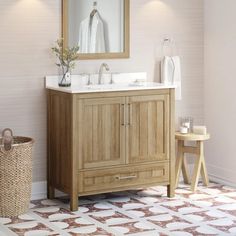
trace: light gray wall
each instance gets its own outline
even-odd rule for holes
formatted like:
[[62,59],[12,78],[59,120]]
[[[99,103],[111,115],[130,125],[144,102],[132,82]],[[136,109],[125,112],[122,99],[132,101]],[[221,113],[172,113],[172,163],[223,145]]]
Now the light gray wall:
[[205,0],[205,118],[207,126],[211,135],[211,139],[207,142],[206,149],[206,154],[207,166],[210,174],[217,179],[221,180],[236,186],[236,175],[235,168],[236,164],[235,157],[235,153],[236,109],[236,101],[235,96],[236,92],[236,74],[235,76],[236,61],[235,57],[236,53],[236,26],[235,28],[236,16],[235,12],[236,6],[236,0],[230,0],[225,1],[219,0]]
[[[56,74],[55,58],[50,53],[49,49],[57,38],[60,37],[60,8],[61,0],[0,0],[0,7],[0,69],[0,130],[6,127],[10,127],[19,135],[26,135],[34,137],[36,141],[35,148],[33,178],[34,182],[46,179],[46,96],[44,88],[44,76]],[[183,100],[176,103],[176,118],[180,115],[192,115],[197,123],[203,123],[203,117],[203,0],[131,0],[131,50],[130,59],[112,60],[106,60],[113,72],[134,72],[147,71],[149,80],[159,81],[160,77],[159,70],[159,61],[162,55],[161,48],[163,38],[168,35],[174,39],[178,53],[181,57],[183,81]],[[91,72],[97,72],[100,65],[104,60],[94,60],[92,61],[79,61],[74,73]]]
[[54,64],[54,57],[51,56],[50,49],[54,41],[58,38],[60,30],[60,15],[61,9],[60,4],[60,0],[46,0],[42,1],[32,0],[0,0],[0,29],[1,33],[0,42],[0,131],[6,127],[11,127],[16,135],[21,135],[30,136],[35,138],[34,165],[33,177],[34,181],[42,180],[46,178],[46,95],[44,87],[44,76],[47,74],[53,74],[58,73]]

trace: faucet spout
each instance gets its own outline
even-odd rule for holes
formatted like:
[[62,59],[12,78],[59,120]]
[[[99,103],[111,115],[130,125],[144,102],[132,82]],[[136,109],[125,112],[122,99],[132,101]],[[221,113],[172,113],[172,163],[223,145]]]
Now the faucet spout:
[[109,71],[110,69],[108,65],[109,64],[103,63],[102,63],[99,70],[98,80],[98,84],[101,84],[102,83],[103,73],[103,72],[104,67],[106,71]]

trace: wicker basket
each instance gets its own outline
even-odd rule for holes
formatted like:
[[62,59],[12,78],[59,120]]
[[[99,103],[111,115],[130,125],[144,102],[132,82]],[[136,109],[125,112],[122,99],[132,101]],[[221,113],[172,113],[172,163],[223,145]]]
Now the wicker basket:
[[30,199],[31,195],[32,179],[32,148],[34,141],[33,139],[26,137],[13,137],[11,147],[7,152],[2,144],[4,139],[0,138],[0,217],[13,217],[27,212],[29,208]]

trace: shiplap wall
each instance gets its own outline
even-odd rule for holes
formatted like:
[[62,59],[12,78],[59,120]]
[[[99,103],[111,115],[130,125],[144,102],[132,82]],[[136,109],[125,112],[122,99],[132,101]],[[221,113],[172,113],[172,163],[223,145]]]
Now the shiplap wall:
[[[53,64],[54,60],[49,49],[60,34],[60,20],[61,0],[0,0],[0,30],[1,34],[0,41],[0,130],[6,127],[11,127],[17,135],[26,135],[34,137],[36,141],[35,145],[33,177],[34,182],[46,180],[46,100],[44,86],[44,76],[56,74],[56,68]],[[113,72],[134,72],[147,71],[149,80],[159,81],[160,77],[159,62],[163,54],[161,49],[163,38],[169,36],[174,40],[174,53],[181,55],[183,80],[183,100],[176,103],[176,119],[180,115],[192,115],[198,124],[203,122],[203,25],[203,0],[131,0],[131,59],[117,60],[106,60]],[[97,72],[102,60],[94,61],[80,61],[74,73],[91,72]]]

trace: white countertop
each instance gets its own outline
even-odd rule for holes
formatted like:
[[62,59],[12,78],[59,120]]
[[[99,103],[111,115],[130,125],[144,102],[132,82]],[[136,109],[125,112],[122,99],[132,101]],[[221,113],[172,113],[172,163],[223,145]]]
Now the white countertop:
[[96,75],[91,81],[93,84],[87,86],[87,80],[86,75],[78,75],[72,76],[72,83],[71,87],[58,87],[58,76],[46,76],[46,88],[49,89],[63,92],[68,93],[87,93],[104,92],[127,91],[141,90],[164,89],[174,88],[177,86],[153,82],[146,82],[146,73],[124,73],[122,74],[118,74],[115,76],[113,78],[114,83],[111,85],[104,75],[104,84],[98,85],[95,80]]
[[45,88],[68,93],[85,93],[104,92],[122,91],[141,90],[161,89],[174,88],[176,87],[173,85],[167,85],[159,83],[151,82],[145,82],[137,85],[133,84],[109,84],[98,86],[81,86],[61,87],[57,86],[59,85],[49,86],[49,85]]

